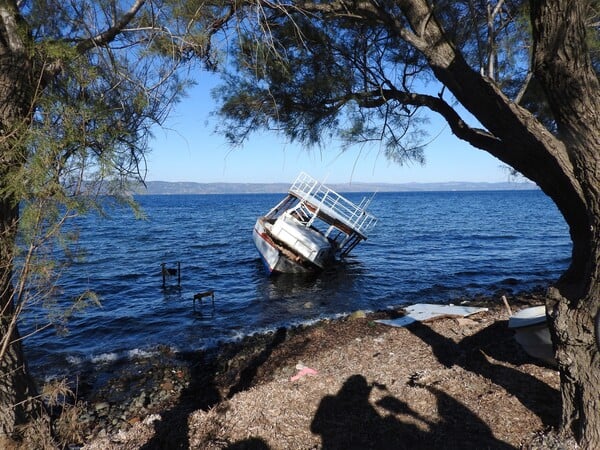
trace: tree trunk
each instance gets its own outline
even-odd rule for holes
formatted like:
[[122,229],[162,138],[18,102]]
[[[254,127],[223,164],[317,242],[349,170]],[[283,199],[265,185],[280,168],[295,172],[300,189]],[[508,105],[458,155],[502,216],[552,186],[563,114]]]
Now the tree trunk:
[[412,21],[414,30],[423,30],[423,51],[429,58],[435,74],[503,145],[486,150],[536,182],[557,205],[569,226],[573,245],[571,266],[549,292],[547,306],[560,373],[563,408],[561,427],[566,431],[571,431],[584,448],[600,448],[600,355],[594,339],[594,318],[598,314],[600,301],[600,156],[600,83],[591,63],[587,46],[585,21],[589,10],[589,1],[555,0],[531,0],[531,18],[533,29],[533,73],[544,88],[558,127],[558,135],[552,135],[525,111],[507,100],[495,86],[474,74],[462,60],[454,54],[451,45],[443,45],[443,39],[430,18],[427,2],[405,0],[405,12]]
[[533,58],[534,74],[544,88],[557,123],[559,138],[565,143],[584,204],[578,214],[563,213],[570,229],[573,245],[571,266],[548,295],[547,307],[561,378],[562,408],[562,428],[573,432],[579,443],[585,448],[600,448],[600,354],[595,342],[594,319],[598,313],[600,302],[600,159],[600,105],[598,76],[592,68],[587,45],[585,20],[590,10],[589,1],[553,0],[531,0],[531,11],[534,41]]
[[25,23],[20,16],[14,0],[0,0],[0,309],[0,337],[8,342],[3,353],[0,345],[0,441],[14,433],[16,425],[24,423],[35,416],[34,404],[31,399],[36,393],[35,387],[26,365],[19,333],[16,325],[12,281],[15,246],[19,215],[19,199],[13,194],[15,187],[10,185],[13,176],[25,162],[27,157],[26,148],[23,142],[30,120],[36,83],[32,68],[31,53],[28,49],[30,36]]
[[595,344],[592,315],[591,310],[597,310],[597,301],[591,296],[581,299],[577,302],[573,302],[561,295],[558,289],[549,289],[549,296],[547,305],[549,314],[553,321],[553,339],[560,372],[561,383],[562,413],[561,427],[563,431],[572,432],[582,447],[592,449],[599,448],[600,440],[600,406],[600,356]]
[[599,311],[600,293],[600,102],[598,76],[591,65],[586,37],[586,18],[590,9],[589,0],[531,0],[531,19],[533,32],[532,67],[534,75],[544,88],[558,127],[558,135],[553,135],[526,111],[508,100],[494,84],[473,71],[445,37],[443,31],[432,17],[433,12],[429,3],[424,0],[403,0],[398,2],[414,33],[398,30],[427,57],[434,74],[497,140],[498,145],[482,144],[482,148],[533,180],[557,205],[569,226],[573,245],[571,265],[555,286],[549,290],[547,306],[560,373],[563,405],[562,428],[573,432],[578,441],[586,448],[600,448],[600,355],[594,339],[594,318]]
[[12,292],[12,262],[14,255],[14,246],[18,220],[18,206],[9,200],[0,201],[0,278],[1,282],[0,305],[2,313],[0,317],[0,335],[3,339],[8,337],[8,345],[5,352],[0,355],[0,437],[12,436],[16,425],[23,424],[37,415],[32,397],[36,396],[36,388],[28,371],[23,354],[21,342],[18,330],[14,320],[14,308]]

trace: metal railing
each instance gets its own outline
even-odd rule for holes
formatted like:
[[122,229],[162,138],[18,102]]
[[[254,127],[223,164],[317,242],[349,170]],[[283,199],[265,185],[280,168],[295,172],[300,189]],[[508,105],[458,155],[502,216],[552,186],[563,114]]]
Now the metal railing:
[[302,171],[298,176],[290,188],[289,192],[301,199],[307,201],[317,208],[316,215],[320,211],[337,220],[343,223],[362,235],[366,237],[367,232],[376,224],[377,218],[365,210],[371,200],[365,198],[357,205],[313,178]]

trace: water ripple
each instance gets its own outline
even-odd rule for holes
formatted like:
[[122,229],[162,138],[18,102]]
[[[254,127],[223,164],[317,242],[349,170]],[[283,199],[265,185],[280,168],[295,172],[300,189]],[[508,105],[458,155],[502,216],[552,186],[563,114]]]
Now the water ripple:
[[[256,217],[270,209],[282,195],[147,196],[138,198],[149,219],[139,221],[126,209],[113,209],[109,220],[92,216],[78,219],[75,224],[80,232],[80,245],[87,253],[86,259],[70,266],[61,281],[63,299],[71,298],[86,289],[92,289],[100,295],[103,307],[84,310],[72,318],[67,335],[56,335],[53,330],[46,330],[27,339],[26,348],[33,366],[40,372],[57,372],[66,365],[76,370],[77,365],[138,351],[150,351],[160,344],[183,350],[192,350],[261,330],[333,316],[359,309],[373,310],[419,301],[447,301],[463,295],[494,292],[499,289],[526,289],[554,281],[569,264],[571,246],[567,227],[553,204],[539,191],[507,192],[381,193],[372,201],[372,212],[380,219],[371,236],[346,260],[317,277],[267,277],[251,240],[251,231]],[[172,268],[181,263],[181,286],[177,288],[175,278],[168,279],[166,288],[162,287],[161,262]],[[215,289],[215,306],[209,300],[193,307],[193,294],[207,289]],[[21,325],[24,334],[32,330],[44,314],[41,310],[32,312]],[[354,200],[360,200],[361,194],[350,194]]]

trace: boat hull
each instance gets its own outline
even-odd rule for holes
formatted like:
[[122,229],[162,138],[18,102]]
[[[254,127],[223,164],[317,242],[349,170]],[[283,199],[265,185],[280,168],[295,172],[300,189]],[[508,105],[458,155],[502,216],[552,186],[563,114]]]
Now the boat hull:
[[544,361],[552,366],[556,366],[556,360],[554,354],[552,342],[546,318],[545,305],[526,308],[513,315],[509,320],[508,326],[515,331],[515,339],[529,355]]
[[263,219],[258,219],[253,230],[253,241],[260,255],[266,269],[270,274],[283,273],[313,273],[319,270],[318,267],[306,264],[302,264],[292,260],[283,253],[272,239],[264,226]]

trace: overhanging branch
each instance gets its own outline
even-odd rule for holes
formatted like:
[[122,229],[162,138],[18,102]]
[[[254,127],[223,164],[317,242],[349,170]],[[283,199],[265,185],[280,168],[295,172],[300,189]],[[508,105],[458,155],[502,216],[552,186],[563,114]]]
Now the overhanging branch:
[[383,89],[355,95],[352,98],[357,101],[361,107],[372,108],[381,106],[391,100],[397,101],[403,104],[421,107],[425,107],[441,115],[446,121],[455,135],[459,138],[480,149],[488,151],[493,154],[498,152],[504,144],[497,137],[485,130],[471,127],[460,116],[448,103],[441,98],[429,95],[402,91],[391,89]]
[[77,51],[80,53],[84,53],[95,47],[103,46],[113,41],[118,34],[132,21],[140,9],[147,0],[136,0],[132,6],[121,18],[117,23],[103,32],[96,35],[88,39],[82,41],[77,44]]

